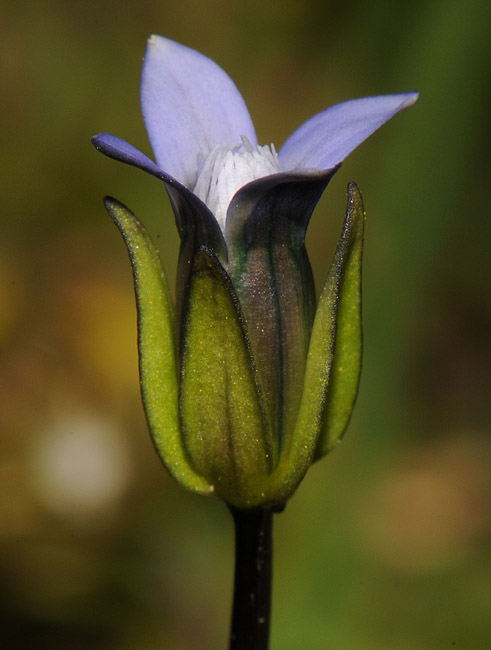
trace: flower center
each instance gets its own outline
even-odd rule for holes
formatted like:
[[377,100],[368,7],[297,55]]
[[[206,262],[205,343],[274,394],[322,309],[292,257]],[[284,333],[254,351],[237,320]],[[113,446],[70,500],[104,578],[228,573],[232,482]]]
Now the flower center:
[[228,207],[235,193],[246,184],[252,181],[281,171],[277,154],[274,145],[253,147],[246,137],[242,135],[242,143],[232,148],[225,146],[217,146],[209,154],[201,168],[198,179],[193,191],[207,206],[214,215],[223,231],[225,226]]

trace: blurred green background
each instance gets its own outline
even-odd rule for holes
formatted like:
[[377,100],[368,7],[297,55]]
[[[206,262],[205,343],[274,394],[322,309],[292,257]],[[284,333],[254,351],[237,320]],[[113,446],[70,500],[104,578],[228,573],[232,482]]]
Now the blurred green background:
[[487,650],[491,647],[490,378],[490,199],[491,19],[489,2],[474,0],[352,1],[345,5],[327,0],[280,1],[186,0],[9,2],[0,9],[1,151],[2,213],[0,244],[0,646],[7,649],[142,650],[215,650],[226,647],[231,593],[233,549],[231,520],[221,503],[187,494],[171,481],[155,456],[146,429],[138,391],[134,301],[130,269],[122,241],[103,208],[101,198],[110,193],[129,205],[147,224],[159,246],[166,269],[173,280],[178,241],[165,193],[156,179],[102,157],[90,146],[89,136],[102,130],[120,135],[150,154],[139,106],[140,69],[147,36],[156,32],[205,52],[229,72],[246,98],[261,143],[281,143],[302,121],[331,104],[364,95],[420,90],[418,104],[383,128],[349,157],[330,185],[313,217],[308,242],[318,286],[323,279],[344,212],[346,182],[355,179],[363,190],[368,215],[364,275],[365,357],[359,400],[346,440],[333,455],[314,466],[283,514],[277,517],[272,650]]

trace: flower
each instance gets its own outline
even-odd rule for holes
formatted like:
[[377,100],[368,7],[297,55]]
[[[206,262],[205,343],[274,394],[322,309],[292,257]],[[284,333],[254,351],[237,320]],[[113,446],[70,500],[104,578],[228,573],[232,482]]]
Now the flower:
[[237,88],[222,69],[200,53],[157,35],[150,37],[144,61],[141,89],[142,112],[157,163],[123,140],[103,132],[92,139],[96,148],[110,157],[143,169],[164,182],[174,211],[181,240],[176,296],[176,317],[157,254],[140,222],[120,203],[108,198],[105,205],[124,236],[132,260],[139,315],[139,354],[143,397],[150,429],[164,464],[183,485],[203,493],[213,492],[235,507],[281,506],[295,490],[311,462],[331,449],[344,433],[356,397],[361,359],[360,273],[364,213],[358,188],[351,183],[344,229],[317,309],[312,274],[304,244],[306,229],[315,205],[344,158],[381,125],[417,100],[417,93],[369,97],[336,105],[312,117],[294,132],[277,152],[274,146],[259,146],[249,113]]

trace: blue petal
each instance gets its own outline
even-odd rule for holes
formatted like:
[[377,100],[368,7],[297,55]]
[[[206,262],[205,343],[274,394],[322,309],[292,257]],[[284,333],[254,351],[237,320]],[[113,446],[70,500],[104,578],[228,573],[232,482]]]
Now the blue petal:
[[192,259],[198,250],[203,246],[213,251],[222,263],[226,263],[227,257],[227,249],[222,231],[215,218],[203,202],[189,190],[164,171],[160,170],[155,163],[137,149],[122,139],[106,133],[102,133],[92,137],[92,142],[97,149],[109,157],[137,167],[155,176],[164,182],[170,198],[181,240],[181,247],[178,266],[177,289],[177,313],[179,319],[181,314],[183,296],[188,283]]
[[161,171],[153,161],[133,146],[121,138],[105,133],[98,134],[90,139],[97,150],[111,158],[135,166],[160,178],[162,177]]
[[289,137],[279,152],[280,163],[284,171],[299,169],[330,169],[341,162],[364,140],[393,116],[415,103],[418,97],[416,91],[403,94],[369,97],[348,101],[331,107],[313,117],[306,122]]
[[143,67],[141,91],[142,110],[149,137],[158,165],[187,187],[193,189],[197,179],[198,171],[207,156],[214,147],[240,144],[242,136],[246,136],[254,147],[257,143],[254,127],[243,98],[230,78],[218,65],[198,52],[160,36],[153,36],[149,39]]

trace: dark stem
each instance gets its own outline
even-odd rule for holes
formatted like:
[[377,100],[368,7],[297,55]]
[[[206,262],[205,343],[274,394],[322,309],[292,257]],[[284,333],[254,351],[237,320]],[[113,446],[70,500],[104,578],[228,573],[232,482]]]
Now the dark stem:
[[229,650],[268,650],[271,602],[272,550],[272,520],[273,514],[270,509],[242,510],[230,508],[234,519],[236,544],[233,606]]

